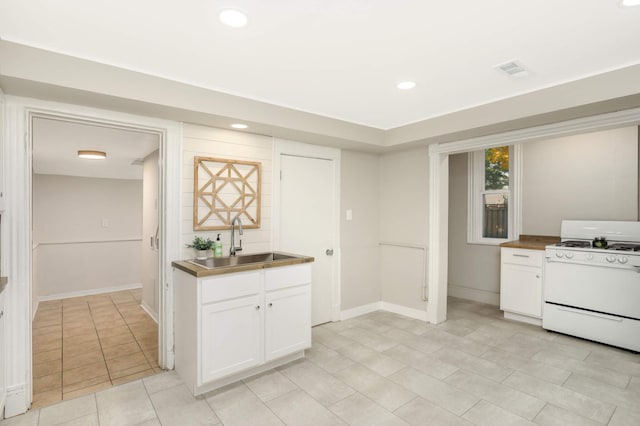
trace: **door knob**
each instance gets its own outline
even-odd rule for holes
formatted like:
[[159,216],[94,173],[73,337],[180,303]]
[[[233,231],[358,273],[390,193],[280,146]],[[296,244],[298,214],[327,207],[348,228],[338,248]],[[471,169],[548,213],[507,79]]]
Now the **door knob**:
[[332,256],[334,254],[334,250],[332,249],[327,249],[325,253],[326,253],[327,256]]

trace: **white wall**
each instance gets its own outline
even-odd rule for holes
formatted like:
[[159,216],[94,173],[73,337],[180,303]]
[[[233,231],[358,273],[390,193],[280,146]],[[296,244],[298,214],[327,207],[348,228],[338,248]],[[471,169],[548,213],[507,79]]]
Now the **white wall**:
[[467,244],[467,176],[468,172],[467,153],[449,156],[449,234],[448,257],[449,261],[448,276],[448,294],[452,296],[466,298],[496,305],[499,303],[499,288],[500,248],[496,246],[473,244]]
[[561,219],[607,220],[638,220],[638,127],[629,127],[531,143],[523,145],[523,233],[535,235],[559,235]]
[[[33,237],[37,252],[34,267],[38,282],[38,297],[47,297],[131,285],[141,285],[140,267],[142,208],[142,180],[104,179],[35,174],[33,178]],[[103,226],[103,220],[108,221],[108,226]]]
[[[428,242],[428,150],[423,148],[380,155],[380,241],[426,247]],[[425,252],[418,249],[380,245],[380,265],[381,297],[383,302],[419,310],[426,311],[426,302],[422,301],[422,274]]]
[[272,191],[273,184],[272,169],[273,141],[271,137],[189,124],[185,124],[183,130],[183,146],[182,231],[182,258],[187,259],[196,257],[194,251],[183,246],[192,242],[195,235],[214,240],[219,232],[223,243],[223,254],[228,255],[230,240],[230,231],[193,231],[194,157],[199,156],[259,162],[262,164],[261,224],[259,229],[245,229],[242,238],[244,253],[254,253],[264,251],[270,251],[272,247],[271,233],[272,227]]
[[[379,261],[379,176],[379,155],[346,151],[341,152],[341,275],[342,288],[341,295],[341,309],[346,310],[381,301],[381,293],[378,267]],[[352,220],[346,220],[346,210],[352,210]]]

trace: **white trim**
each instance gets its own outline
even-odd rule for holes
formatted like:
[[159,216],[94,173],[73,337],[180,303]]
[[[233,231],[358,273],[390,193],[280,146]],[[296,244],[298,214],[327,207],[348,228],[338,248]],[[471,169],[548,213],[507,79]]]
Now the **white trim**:
[[371,313],[382,309],[382,303],[384,303],[380,301],[376,302],[341,311],[340,316],[340,321],[346,320]]
[[429,188],[428,207],[429,215],[428,238],[428,286],[427,321],[436,324],[446,321],[447,307],[447,291],[448,261],[447,257],[448,245],[448,204],[449,160],[448,155],[430,151],[429,158]]
[[179,258],[181,237],[181,194],[182,124],[175,122],[79,106],[11,96],[5,96],[6,106],[4,116],[3,161],[5,190],[7,201],[7,208],[2,221],[3,231],[3,266],[11,280],[7,293],[7,306],[16,311],[7,316],[6,330],[7,334],[7,385],[11,387],[24,386],[24,412],[29,407],[32,396],[31,313],[32,270],[31,199],[31,117],[36,116],[52,116],[159,134],[160,140],[160,224],[162,237],[160,247],[160,284],[164,291],[160,291],[160,308],[162,313],[159,327],[160,367],[167,369],[173,369],[173,287],[170,262]]
[[519,314],[505,311],[504,314],[504,318],[510,320],[528,323],[529,324],[536,325],[541,327],[542,325],[542,319],[538,318],[535,318],[524,315]]
[[158,323],[158,319],[157,315],[145,301],[142,301],[140,305],[141,308],[152,318],[154,322]]
[[27,386],[24,384],[19,385],[7,388],[4,411],[4,418],[9,418],[26,412],[29,407],[26,405],[27,397]]
[[[429,304],[427,312],[430,322],[440,322],[446,320],[447,265],[448,225],[448,201],[441,196],[449,190],[448,174],[443,173],[443,164],[448,165],[448,156],[452,154],[475,151],[481,149],[506,145],[526,143],[535,141],[640,124],[640,108],[626,110],[508,132],[453,142],[429,145],[429,216],[429,258],[431,267],[429,273]],[[432,294],[440,296],[437,302],[432,299]]]
[[450,296],[464,299],[471,300],[492,305],[499,306],[499,301],[500,297],[499,293],[485,290],[466,287],[449,284],[448,288],[448,292]]
[[277,219],[280,215],[281,188],[279,184],[281,169],[281,154],[330,160],[333,162],[334,174],[334,191],[333,218],[334,228],[332,239],[334,254],[333,282],[332,291],[332,310],[331,317],[332,321],[340,321],[341,291],[341,260],[340,237],[340,185],[341,163],[341,150],[334,148],[314,145],[279,139],[274,139],[273,162],[273,178],[272,229],[272,243],[274,250],[280,250],[280,225]]
[[142,288],[142,283],[132,283],[128,284],[119,286],[106,287],[94,289],[84,290],[69,292],[53,294],[52,295],[40,296],[38,299],[38,303],[45,301],[57,300],[78,297],[114,292],[137,289]]
[[378,311],[385,311],[420,320],[425,321],[427,320],[427,314],[425,311],[391,303],[380,301],[342,311],[340,315],[340,320],[342,321],[347,320]]
[[386,302],[382,302],[382,306],[381,309],[385,311],[401,315],[407,317],[423,321],[427,321],[427,312],[422,310],[415,309],[400,305],[390,303]]

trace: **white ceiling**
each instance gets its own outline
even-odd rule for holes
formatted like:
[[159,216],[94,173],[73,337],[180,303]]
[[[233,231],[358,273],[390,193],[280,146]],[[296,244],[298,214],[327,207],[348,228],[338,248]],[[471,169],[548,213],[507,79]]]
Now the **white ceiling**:
[[[133,160],[142,159],[159,148],[158,135],[127,130],[37,117],[33,119],[32,127],[33,143],[33,173],[119,179],[143,179],[143,167],[139,165],[132,165]],[[77,158],[77,150],[95,150],[107,152],[106,160],[94,160]]]
[[[24,44],[316,114],[383,129],[395,127],[640,63],[640,7],[620,8],[618,0],[482,0],[437,1],[413,0],[183,0],[92,1],[4,0],[0,4],[0,38]],[[216,13],[227,7],[237,7],[248,13],[249,25],[243,29],[228,28],[219,23]],[[517,59],[531,70],[528,78],[512,79],[492,69],[495,65]],[[417,80],[417,88],[406,93],[395,89],[397,81]]]

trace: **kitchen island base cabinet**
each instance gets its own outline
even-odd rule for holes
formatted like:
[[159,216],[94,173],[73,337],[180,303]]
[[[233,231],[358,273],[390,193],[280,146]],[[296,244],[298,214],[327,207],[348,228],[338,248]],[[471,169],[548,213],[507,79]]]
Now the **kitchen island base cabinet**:
[[542,325],[542,284],[544,251],[537,250],[501,248],[500,309],[504,311],[504,318],[530,323],[536,325]]
[[311,271],[309,263],[257,271],[223,274],[212,277],[198,278],[174,268],[174,280],[176,285],[175,340],[176,371],[195,396],[305,356],[303,351],[311,346],[311,314],[310,293]]

